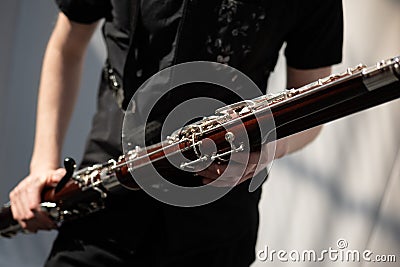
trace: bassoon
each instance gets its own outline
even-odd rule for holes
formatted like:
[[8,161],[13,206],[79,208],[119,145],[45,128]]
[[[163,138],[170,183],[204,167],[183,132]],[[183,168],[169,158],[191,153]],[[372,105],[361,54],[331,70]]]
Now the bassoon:
[[[400,56],[381,61],[370,67],[361,64],[342,73],[334,74],[296,89],[288,89],[276,94],[269,94],[229,105],[216,110],[215,115],[209,116],[179,129],[158,144],[146,147],[137,147],[116,159],[75,171],[75,162],[70,158],[65,159],[64,164],[67,172],[56,187],[43,190],[41,207],[58,224],[84,216],[104,208],[104,201],[110,193],[122,187],[133,189],[141,189],[131,174],[134,171],[144,169],[150,165],[162,170],[172,176],[178,172],[189,170],[202,163],[217,161],[235,153],[249,149],[257,149],[261,144],[271,141],[265,136],[260,135],[259,124],[274,125],[274,139],[279,139],[334,120],[399,98],[400,94]],[[19,232],[25,232],[12,215],[10,204],[5,204],[0,211],[0,236],[11,237]],[[207,139],[211,139],[215,143],[216,151],[209,154],[200,153]],[[183,153],[186,159],[176,166],[172,166],[167,159],[177,153]],[[247,136],[249,141],[248,145],[240,141],[243,136]]]

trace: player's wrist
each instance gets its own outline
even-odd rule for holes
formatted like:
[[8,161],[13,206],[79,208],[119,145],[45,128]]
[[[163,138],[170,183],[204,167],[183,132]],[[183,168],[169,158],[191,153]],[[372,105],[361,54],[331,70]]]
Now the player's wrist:
[[55,170],[59,168],[59,160],[46,158],[41,158],[39,159],[32,159],[30,165],[30,173],[37,173],[46,172],[50,170]]
[[290,153],[289,138],[283,138],[277,141],[276,140],[275,158],[277,159],[281,158]]

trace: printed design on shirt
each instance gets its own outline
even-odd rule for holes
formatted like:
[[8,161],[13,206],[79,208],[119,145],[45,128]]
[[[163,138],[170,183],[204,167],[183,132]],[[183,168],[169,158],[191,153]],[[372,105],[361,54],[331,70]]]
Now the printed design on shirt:
[[246,3],[241,1],[231,0],[223,0],[220,6],[215,10],[217,19],[216,26],[216,31],[207,36],[206,45],[207,53],[216,61],[223,64],[236,65],[240,63],[252,51],[252,47],[257,39],[257,35],[260,31],[263,21],[265,21],[266,15],[265,8],[259,5],[252,3]]

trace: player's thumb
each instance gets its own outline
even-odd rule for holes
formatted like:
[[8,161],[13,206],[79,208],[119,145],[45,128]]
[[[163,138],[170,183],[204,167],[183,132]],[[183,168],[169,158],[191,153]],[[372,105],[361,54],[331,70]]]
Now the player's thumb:
[[64,168],[60,168],[51,172],[48,176],[47,182],[50,184],[55,184],[59,182],[65,175],[66,174],[66,170]]

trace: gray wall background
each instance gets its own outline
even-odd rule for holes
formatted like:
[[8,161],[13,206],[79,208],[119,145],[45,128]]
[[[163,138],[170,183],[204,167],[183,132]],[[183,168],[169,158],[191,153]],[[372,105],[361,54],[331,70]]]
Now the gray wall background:
[[[261,217],[257,251],[264,248],[294,250],[314,249],[318,251],[331,247],[336,248],[336,241],[340,238],[346,238],[350,249],[372,249],[375,253],[395,254],[400,262],[400,102],[396,101],[328,124],[317,141],[302,151],[274,163],[270,179],[266,182],[260,207]],[[33,141],[37,91],[41,62],[46,43],[56,18],[57,11],[53,1],[3,0],[0,4],[0,167],[0,203],[8,202],[8,193],[28,171]],[[345,0],[345,50],[343,63],[335,67],[336,72],[359,63],[372,64],[378,60],[400,54],[400,2],[393,0]],[[101,63],[104,59],[104,50],[98,31],[91,43],[85,66],[81,93],[67,137],[63,154],[80,159],[95,104],[95,98]],[[41,232],[34,235],[20,235],[10,240],[0,239],[0,267],[42,266],[56,232]],[[284,62],[282,58],[270,82],[270,88],[278,91],[284,88]],[[314,266],[364,266],[366,263],[332,263],[327,261]],[[285,265],[289,263],[255,261],[253,267]],[[311,266],[308,261],[295,266]]]
[[[0,4],[0,133],[0,167],[1,171],[0,180],[0,203],[8,202],[8,193],[20,180],[28,174],[30,158],[33,146],[37,93],[42,59],[47,42],[55,22],[58,11],[53,1],[43,0],[3,0]],[[99,30],[90,44],[85,65],[80,95],[65,142],[63,156],[71,156],[79,161],[91,122],[91,118],[95,108],[95,102],[100,72],[105,53]],[[34,235],[21,235],[9,240],[0,239],[0,267],[35,266],[42,266],[47,256],[56,232],[41,232]]]

